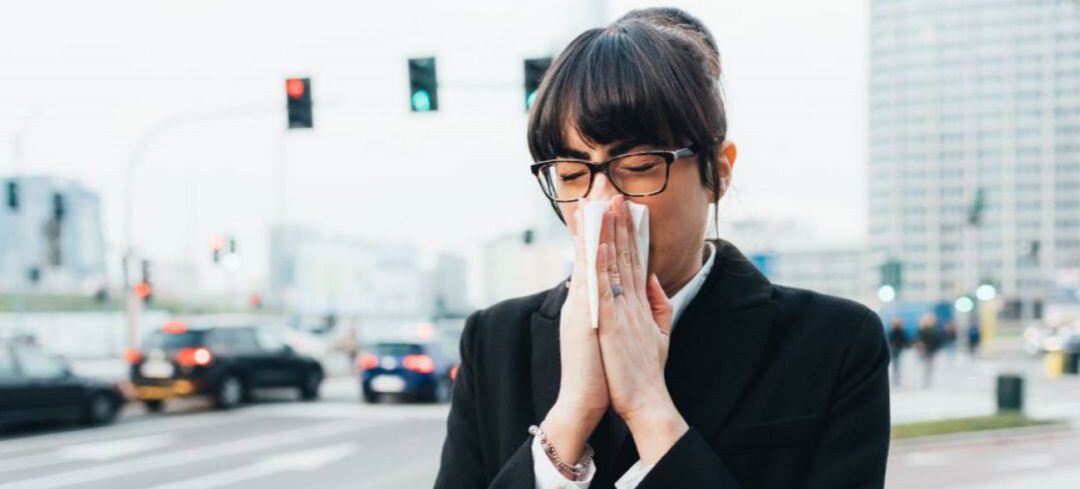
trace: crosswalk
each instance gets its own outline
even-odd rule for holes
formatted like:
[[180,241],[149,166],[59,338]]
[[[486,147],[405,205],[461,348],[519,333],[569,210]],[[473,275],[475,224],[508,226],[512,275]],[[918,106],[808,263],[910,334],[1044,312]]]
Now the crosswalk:
[[[432,472],[437,465],[437,454],[440,447],[447,410],[445,405],[403,405],[371,406],[358,403],[262,403],[229,412],[198,412],[157,416],[146,415],[122,420],[117,425],[0,440],[0,489],[106,488],[185,489],[232,487],[286,488],[317,483],[331,488],[340,481],[403,475],[378,460],[417,459]],[[434,473],[418,472],[433,479]]]

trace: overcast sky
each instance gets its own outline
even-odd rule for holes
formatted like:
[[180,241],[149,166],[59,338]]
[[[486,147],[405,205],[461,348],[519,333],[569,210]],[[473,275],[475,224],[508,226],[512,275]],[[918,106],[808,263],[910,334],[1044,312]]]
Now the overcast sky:
[[[333,234],[412,241],[427,253],[441,249],[472,250],[489,236],[520,228],[549,213],[527,168],[521,58],[551,54],[599,18],[584,2],[435,1],[355,2],[305,1],[122,1],[10,2],[0,17],[0,141],[7,143],[19,127],[25,126],[25,173],[69,176],[102,193],[107,242],[117,248],[123,243],[123,174],[135,144],[154,123],[192,113],[217,114],[202,121],[169,127],[150,142],[136,176],[135,238],[139,248],[158,258],[204,257],[212,233],[234,233],[248,246],[251,278],[264,274],[266,228],[275,218],[274,158],[286,154],[288,188],[285,211],[290,220],[308,222]],[[724,218],[795,218],[811,223],[827,241],[861,240],[865,228],[866,8],[863,1],[808,2],[795,0],[767,1],[670,2],[698,16],[713,30],[721,49],[732,138],[741,148]],[[312,76],[317,106],[315,132],[283,136],[283,79],[290,75]],[[415,115],[408,111],[406,57],[437,56],[440,113]],[[645,2],[611,1],[602,7],[607,21]],[[9,151],[0,151],[0,176],[17,170]]]

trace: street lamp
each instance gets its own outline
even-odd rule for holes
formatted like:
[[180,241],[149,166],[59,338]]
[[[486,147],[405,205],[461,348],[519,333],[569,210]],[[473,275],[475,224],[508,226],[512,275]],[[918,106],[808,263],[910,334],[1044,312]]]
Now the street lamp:
[[878,290],[877,294],[880,301],[884,303],[888,303],[893,301],[896,297],[896,291],[894,287],[890,285],[882,285]]
[[976,297],[981,301],[988,301],[993,300],[996,296],[996,289],[993,285],[989,284],[981,284],[976,290]]
[[957,311],[961,313],[968,313],[974,309],[974,302],[969,296],[964,296],[959,298],[955,300],[954,306]]

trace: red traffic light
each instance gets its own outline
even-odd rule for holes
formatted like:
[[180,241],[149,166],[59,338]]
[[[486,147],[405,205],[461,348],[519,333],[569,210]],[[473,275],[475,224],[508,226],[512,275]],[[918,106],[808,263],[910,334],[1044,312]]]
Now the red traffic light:
[[149,283],[144,282],[140,282],[135,284],[133,288],[135,293],[138,298],[144,300],[149,296],[151,292],[151,287]]
[[306,90],[304,80],[299,78],[291,78],[286,80],[286,90],[288,98],[299,99],[303,97]]

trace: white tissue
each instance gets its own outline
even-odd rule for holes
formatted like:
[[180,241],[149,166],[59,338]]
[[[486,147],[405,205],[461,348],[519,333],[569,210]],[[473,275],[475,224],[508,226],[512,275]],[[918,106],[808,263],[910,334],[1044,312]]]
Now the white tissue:
[[[586,259],[586,277],[589,294],[589,303],[592,328],[598,328],[598,318],[599,292],[598,288],[596,266],[603,214],[610,205],[609,201],[587,201],[582,209]],[[639,257],[639,261],[647,271],[649,247],[649,230],[648,207],[627,201],[633,224],[633,234],[636,241]]]

